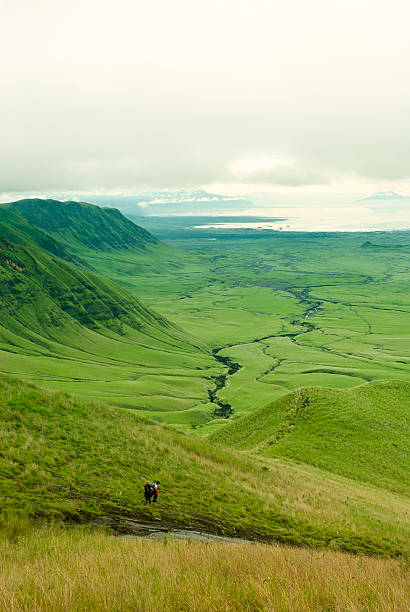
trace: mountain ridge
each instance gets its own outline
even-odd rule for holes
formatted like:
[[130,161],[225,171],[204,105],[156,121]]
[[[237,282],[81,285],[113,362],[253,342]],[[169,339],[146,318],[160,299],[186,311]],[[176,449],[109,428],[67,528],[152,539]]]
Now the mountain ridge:
[[103,208],[96,205],[84,202],[68,201],[63,202],[58,200],[33,198],[20,200],[6,205],[9,210],[21,216],[35,226],[47,232],[59,241],[69,245],[102,250],[119,249],[123,250],[136,249],[143,250],[150,246],[158,244],[158,239],[148,232],[128,219],[117,208]]

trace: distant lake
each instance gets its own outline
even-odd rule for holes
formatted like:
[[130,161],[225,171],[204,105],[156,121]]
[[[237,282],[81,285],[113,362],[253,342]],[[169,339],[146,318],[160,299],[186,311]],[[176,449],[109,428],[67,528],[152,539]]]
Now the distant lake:
[[397,215],[363,214],[363,211],[350,208],[333,210],[316,208],[307,210],[305,215],[282,217],[230,216],[157,216],[138,217],[129,215],[134,222],[150,231],[161,239],[165,240],[222,238],[226,234],[239,237],[265,235],[275,231],[288,232],[360,232],[410,230],[410,223],[405,214],[399,217]]

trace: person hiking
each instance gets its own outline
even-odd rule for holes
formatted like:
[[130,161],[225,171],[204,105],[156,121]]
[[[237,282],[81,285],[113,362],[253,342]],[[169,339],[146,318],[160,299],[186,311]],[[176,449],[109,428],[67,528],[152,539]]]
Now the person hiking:
[[152,485],[148,480],[144,486],[144,494],[146,503],[151,503],[151,500],[154,494],[153,490]]
[[158,496],[159,487],[160,481],[156,481],[150,486],[152,486],[153,496],[153,502],[157,502]]

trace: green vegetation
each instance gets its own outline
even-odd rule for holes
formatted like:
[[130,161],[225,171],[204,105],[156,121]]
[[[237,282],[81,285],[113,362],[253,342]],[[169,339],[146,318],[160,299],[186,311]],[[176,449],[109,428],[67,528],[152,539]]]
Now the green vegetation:
[[239,449],[248,450],[259,455],[284,458],[309,464],[339,474],[381,487],[406,494],[410,492],[410,458],[408,452],[410,441],[409,413],[410,383],[398,382],[377,382],[346,390],[335,390],[320,388],[302,389],[289,394],[258,410],[233,422],[212,435],[211,439]]
[[[159,521],[164,525],[202,529],[216,533],[269,541],[273,539],[281,542],[382,555],[400,556],[405,553],[408,540],[408,499],[369,484],[357,482],[304,464],[298,465],[276,459],[255,458],[140,417],[133,411],[92,403],[39,389],[15,379],[2,377],[0,393],[0,490],[3,514],[17,512],[34,517],[59,518],[74,521],[103,521],[119,530],[130,531],[134,520]],[[149,506],[143,504],[142,489],[145,479],[161,477],[160,503]]]
[[[219,374],[220,369],[207,348],[160,315],[142,305],[138,299],[111,281],[91,272],[87,263],[42,231],[36,228],[4,207],[0,207],[0,370],[6,373],[15,374],[51,387],[141,410],[180,410],[193,408],[199,403],[208,401],[208,390],[213,387],[213,376]],[[193,415],[192,420],[209,420],[208,409]]]
[[[129,292],[159,313],[154,335],[147,329],[115,336],[95,327],[84,331],[84,324],[74,342],[70,336],[75,327],[70,323],[58,338],[53,328],[53,352],[34,362],[30,355],[38,355],[38,346],[29,345],[22,360],[18,343],[8,332],[2,345],[7,354],[0,355],[0,369],[58,389],[141,410],[151,417],[206,435],[226,423],[220,414],[236,417],[250,413],[300,387],[351,388],[370,381],[409,379],[410,347],[409,264],[409,232],[340,234],[288,233],[241,230],[192,229],[197,219],[138,219],[171,244],[160,242],[115,211],[82,203],[28,200],[0,207],[0,234],[12,244],[29,249],[30,258],[56,256],[90,277],[92,269],[117,284],[105,282],[105,299],[130,303]],[[48,314],[42,315],[38,302],[35,309],[48,339],[49,332]],[[67,360],[67,345],[81,352]],[[117,329],[124,331],[124,322],[116,320]],[[241,367],[225,367],[226,360]],[[17,278],[19,269],[9,270]],[[95,354],[90,364],[89,353]]]
[[[37,231],[35,238],[38,244],[47,249],[46,245],[40,244],[38,240],[38,230],[51,241],[59,245],[59,250],[78,258],[78,254],[83,254],[82,263],[89,262],[85,265],[104,273],[104,267],[118,267],[125,283],[124,274],[134,276],[131,286],[139,292],[138,280],[134,277],[145,272],[156,274],[166,272],[170,267],[177,268],[188,259],[183,253],[166,245],[150,233],[121,214],[117,209],[99,207],[85,202],[63,202],[55,200],[27,199],[0,206],[0,215],[14,214],[19,228],[24,227],[24,232],[32,234]],[[115,280],[114,276],[109,276]]]
[[[351,388],[370,381],[387,380],[410,380],[410,306],[408,297],[410,293],[410,232],[391,232],[343,234],[288,233],[241,230],[203,230],[183,229],[187,222],[181,219],[177,232],[175,219],[169,231],[166,220],[141,220],[148,228],[155,229],[160,237],[168,239],[171,244],[192,253],[190,264],[157,276],[147,274],[139,279],[146,304],[154,303],[157,310],[219,351],[217,355],[229,357],[243,366],[228,378],[228,384],[216,394],[221,402],[231,404],[235,416],[249,413],[300,387]],[[103,272],[122,283],[120,271],[107,265]],[[220,423],[213,422],[202,428],[201,433],[214,430]],[[370,239],[373,248],[362,247]]]
[[[102,609],[278,610],[407,610],[404,567],[409,541],[409,366],[410,360],[409,233],[337,234],[296,234],[195,229],[184,221],[143,220],[171,243],[165,244],[115,211],[82,203],[29,200],[0,206],[0,605],[8,610]],[[253,541],[249,544],[174,542],[175,529],[185,537],[194,530]],[[157,527],[170,533],[160,542],[114,538],[112,534],[138,534]],[[158,504],[144,504],[142,487],[146,479],[162,481]],[[366,555],[399,559],[369,559]]]
[[120,249],[124,250],[135,248],[143,249],[149,246],[157,244],[158,240],[154,236],[125,217],[116,209],[99,207],[88,203],[70,201],[64,202],[54,200],[26,199],[9,204],[7,208],[32,224],[53,236],[60,242],[76,248],[87,247],[93,249]]
[[220,543],[180,542],[165,538],[162,542],[114,538],[105,534],[76,528],[65,531],[54,528],[27,532],[21,537],[9,539],[7,530],[0,535],[0,608],[12,612],[31,610],[46,612],[55,610],[85,612],[91,610],[107,611],[124,610],[152,611],[233,612],[240,610],[298,612],[325,610],[351,611],[406,612],[409,608],[408,573],[398,561],[387,559],[374,559],[327,551],[318,551],[260,544],[246,545]]

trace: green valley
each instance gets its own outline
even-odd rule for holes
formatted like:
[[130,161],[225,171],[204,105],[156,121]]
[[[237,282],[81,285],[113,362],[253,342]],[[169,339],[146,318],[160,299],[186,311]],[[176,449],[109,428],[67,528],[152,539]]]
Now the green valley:
[[[139,218],[137,225],[118,211],[80,202],[29,199],[0,206],[0,608],[15,610],[213,610],[407,610],[410,521],[409,443],[410,371],[410,232],[350,233],[298,233],[215,226],[193,218]],[[159,481],[158,502],[147,503],[142,492],[145,482]]]
[[410,612],[410,171],[409,2],[312,2],[188,2],[84,1],[64,2],[0,1],[1,38],[0,291],[0,612]]
[[[79,319],[63,331],[72,335],[81,323],[80,340],[62,340],[63,329],[47,331],[57,341],[53,350],[81,351],[70,363],[57,358],[36,359],[35,371],[31,372],[33,362],[8,349],[6,373],[16,373],[55,388],[142,410],[155,418],[206,434],[224,425],[224,415],[234,419],[260,408],[300,387],[320,386],[339,390],[378,380],[409,380],[410,330],[409,278],[410,240],[409,232],[349,233],[293,233],[240,229],[197,228],[198,218],[137,218],[148,229],[143,229],[113,210],[82,203],[39,200],[25,200],[0,207],[1,231],[6,241],[42,252],[40,257],[58,257],[73,268],[72,273],[97,278],[120,300],[139,299],[137,309],[152,316],[143,337],[136,321],[130,325],[123,305],[111,321],[109,333]],[[89,341],[94,345],[96,357],[90,358]],[[77,375],[80,362],[83,376]]]
[[[320,386],[337,389],[354,387],[367,382],[381,380],[409,380],[410,347],[410,236],[408,232],[342,233],[325,234],[213,229],[194,229],[193,220],[137,219],[171,245],[189,253],[190,260],[157,273],[132,274],[132,262],[119,264],[115,259],[87,259],[103,273],[134,292],[141,291],[146,303],[153,305],[162,314],[212,347],[215,355],[241,365],[232,371],[227,383],[217,394],[219,402],[233,406],[233,418],[250,412],[299,387]],[[206,432],[220,425],[214,419],[201,431]]]
[[[5,525],[15,512],[37,519],[56,519],[106,525],[120,532],[132,531],[141,523],[207,531],[222,535],[393,556],[405,555],[408,529],[408,442],[410,305],[408,299],[410,236],[408,232],[360,234],[287,233],[239,229],[197,228],[195,220],[140,219],[146,230],[114,210],[79,202],[26,200],[0,206],[0,294],[1,482]],[[158,507],[144,506],[141,499],[142,481],[158,473],[165,485]]]

